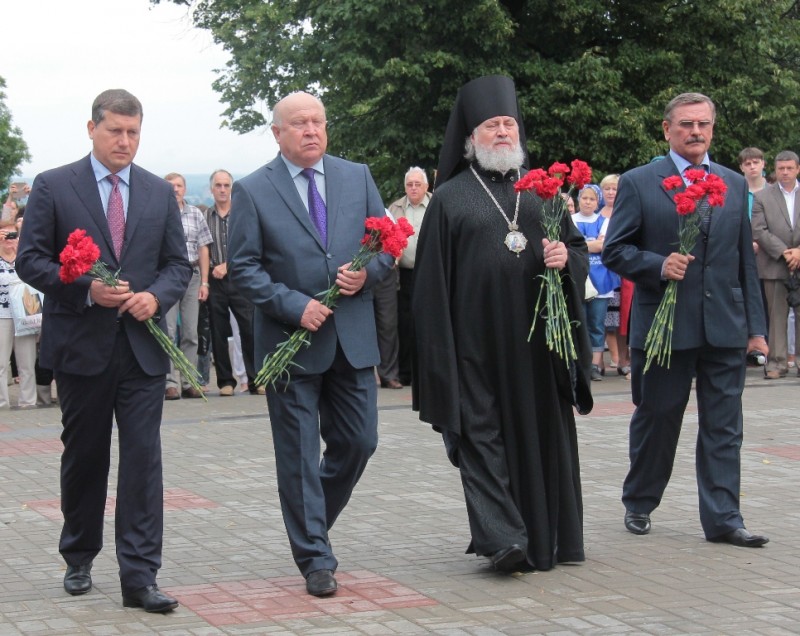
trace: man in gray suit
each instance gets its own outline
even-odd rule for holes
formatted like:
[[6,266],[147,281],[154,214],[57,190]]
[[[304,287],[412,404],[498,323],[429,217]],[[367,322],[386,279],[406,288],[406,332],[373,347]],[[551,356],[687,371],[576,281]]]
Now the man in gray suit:
[[[755,263],[748,212],[747,184],[742,176],[709,160],[708,151],[713,133],[715,110],[713,102],[703,94],[689,93],[679,95],[666,106],[662,127],[671,152],[662,160],[632,170],[622,175],[602,255],[605,266],[636,284],[632,311],[630,341],[632,353],[632,397],[636,408],[630,424],[630,468],[623,487],[626,529],[635,534],[647,534],[651,529],[650,514],[659,504],[670,477],[683,417],[694,377],[696,381],[699,427],[696,452],[696,465],[701,523],[707,540],[754,548],[766,544],[769,539],[746,531],[739,508],[740,482],[740,452],[743,424],[741,397],[744,385],[746,351],[758,349],[767,354],[763,309]],[[727,185],[724,206],[712,210],[709,227],[703,227],[695,248],[688,256],[676,252],[679,226],[673,191],[664,189],[663,179],[698,166],[722,178]],[[669,280],[679,280],[670,367],[654,364],[644,373],[646,337]]]
[[[290,380],[268,387],[267,398],[275,450],[280,503],[294,558],[311,595],[326,596],[335,593],[337,585],[334,575],[337,565],[327,533],[343,509],[377,444],[377,389],[373,368],[379,361],[371,287],[389,273],[393,258],[382,254],[359,272],[348,271],[349,263],[360,247],[366,217],[385,215],[383,203],[367,167],[325,154],[327,145],[325,110],[319,99],[301,91],[285,97],[274,107],[272,130],[281,151],[276,159],[234,184],[228,246],[229,274],[234,285],[255,305],[255,341],[257,365],[299,326],[311,332],[311,343],[297,354]],[[335,282],[343,295],[331,311],[315,298]],[[326,446],[320,462],[320,434]]]
[[[753,236],[759,247],[756,259],[759,276],[763,282],[769,316],[769,341],[770,349],[765,368],[765,378],[776,379],[786,376],[788,371],[788,353],[787,330],[789,307],[787,301],[787,289],[784,283],[800,265],[800,206],[796,200],[800,162],[797,154],[791,151],[782,151],[775,157],[775,170],[778,181],[756,193],[753,202],[752,226]],[[795,313],[795,347],[799,345],[800,323],[796,310],[792,308]]]

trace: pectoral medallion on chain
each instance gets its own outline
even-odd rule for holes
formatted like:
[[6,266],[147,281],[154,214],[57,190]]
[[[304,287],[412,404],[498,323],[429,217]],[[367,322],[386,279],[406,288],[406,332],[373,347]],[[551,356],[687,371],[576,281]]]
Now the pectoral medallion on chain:
[[[525,249],[528,241],[526,237],[518,229],[517,221],[519,216],[520,198],[520,193],[516,192],[516,201],[514,215],[513,219],[509,219],[502,207],[477,173],[471,164],[470,169],[475,177],[494,204],[506,222],[508,227],[509,231],[504,240],[507,249],[519,257],[520,253]],[[517,171],[517,179],[519,179],[519,171]]]
[[509,250],[517,255],[524,250],[528,242],[526,237],[520,232],[518,230],[517,226],[513,224],[509,224],[509,228],[511,231],[505,236],[505,244]]

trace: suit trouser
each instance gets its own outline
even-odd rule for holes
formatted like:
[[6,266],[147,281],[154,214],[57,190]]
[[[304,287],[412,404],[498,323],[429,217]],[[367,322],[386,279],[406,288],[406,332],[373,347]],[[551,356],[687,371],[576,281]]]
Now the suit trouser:
[[254,306],[238,292],[232,285],[229,278],[217,279],[212,276],[209,280],[210,287],[208,301],[211,323],[212,348],[218,388],[222,388],[226,386],[237,387],[237,381],[233,373],[228,347],[228,338],[232,336],[230,320],[231,311],[239,327],[244,361],[250,389],[254,389],[254,379],[257,372],[254,366],[254,349],[253,326]]
[[[179,314],[181,322],[179,347],[191,364],[196,368],[198,356],[198,330],[199,308],[200,302],[198,298],[200,283],[200,271],[195,268],[186,291],[181,299],[167,312],[166,317],[167,328],[169,337],[174,341],[177,333],[177,323]],[[174,365],[170,362],[170,372],[167,377],[167,387],[177,387],[179,373],[175,371]],[[182,389],[188,389],[190,385],[187,378],[180,377]]]
[[786,371],[788,367],[788,316],[790,311],[795,311],[795,343],[799,342],[798,337],[800,330],[800,323],[797,319],[797,313],[795,309],[789,307],[787,300],[787,290],[782,280],[763,280],[764,293],[766,297],[769,317],[769,328],[768,339],[769,351],[767,364],[765,368],[766,371]]
[[380,352],[380,363],[377,368],[379,379],[384,380],[398,380],[399,374],[398,358],[399,354],[397,299],[397,271],[392,271],[387,277],[373,286],[374,310],[379,352]]
[[412,376],[412,352],[414,345],[413,315],[411,308],[411,300],[413,291],[414,269],[399,267],[399,288],[397,297],[398,313],[399,367],[399,380],[405,384],[410,384]]
[[740,451],[743,435],[743,424],[741,400],[745,375],[745,349],[704,347],[672,352],[670,368],[666,369],[654,363],[643,376],[645,355],[642,349],[631,349],[632,397],[636,408],[630,423],[630,468],[624,483],[622,500],[628,511],[650,514],[659,504],[671,475],[685,410],[695,375],[698,410],[698,429],[695,458],[701,523],[706,537],[713,538],[744,526],[739,508],[740,482]]
[[59,549],[68,565],[79,565],[91,562],[102,548],[113,420],[118,424],[119,458],[115,524],[115,542],[123,592],[130,592],[155,583],[161,560],[163,528],[163,492],[160,430],[166,375],[150,376],[143,372],[134,355],[126,335],[121,330],[116,337],[114,353],[108,368],[97,376],[84,376],[55,371],[62,413],[64,451],[61,460],[61,504],[64,520]]
[[[303,575],[322,569],[336,570],[338,564],[328,538],[328,532],[347,503],[377,444],[377,389],[372,368],[353,369],[339,347],[332,367],[322,374],[310,375],[293,374],[288,385],[267,386],[267,398],[275,452],[279,493],[283,517],[295,562]],[[320,435],[325,447],[320,461]]]

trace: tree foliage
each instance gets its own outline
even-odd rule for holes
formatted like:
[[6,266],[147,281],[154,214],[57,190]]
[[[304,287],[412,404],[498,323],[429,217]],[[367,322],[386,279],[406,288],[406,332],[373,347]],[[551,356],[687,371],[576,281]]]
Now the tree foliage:
[[28,148],[22,137],[20,129],[13,125],[11,114],[5,103],[6,94],[3,90],[6,85],[5,80],[0,76],[0,189],[5,190],[9,182],[23,162],[30,160]]
[[307,90],[324,98],[329,122],[329,148],[333,153],[369,164],[387,201],[402,191],[402,176],[409,165],[421,165],[433,173],[446,122],[459,86],[483,74],[502,73],[515,77],[525,123],[532,166],[579,157],[591,163],[599,174],[624,171],[668,150],[660,126],[665,103],[682,91],[702,91],[717,104],[717,123],[712,150],[716,161],[735,166],[737,153],[745,146],[759,146],[769,154],[800,146],[800,128],[794,125],[800,100],[800,0],[572,0],[426,0],[401,3],[390,0],[164,0],[191,6],[195,25],[209,30],[232,56],[214,84],[227,104],[227,124],[242,132],[269,123],[268,106],[294,90]]

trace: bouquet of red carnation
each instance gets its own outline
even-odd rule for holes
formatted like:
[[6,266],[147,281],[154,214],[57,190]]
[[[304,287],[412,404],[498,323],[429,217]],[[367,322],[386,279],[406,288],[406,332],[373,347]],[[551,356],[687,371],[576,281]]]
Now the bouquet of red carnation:
[[[591,181],[592,171],[588,164],[578,159],[571,161],[571,166],[557,162],[552,164],[548,170],[534,169],[525,174],[515,185],[515,191],[534,191],[543,201],[541,212],[541,222],[546,238],[555,243],[561,239],[561,225],[564,218],[568,213],[566,202],[561,195],[561,188],[565,182],[569,185],[568,196],[576,189],[580,189]],[[556,352],[566,362],[577,359],[577,355],[572,337],[571,326],[559,270],[547,267],[545,273],[540,276],[543,280],[534,311],[534,317],[528,337],[529,341],[540,317],[545,321],[546,341],[549,350]],[[544,297],[544,308],[539,312]]]
[[[111,272],[106,264],[99,260],[100,250],[91,237],[83,229],[76,229],[68,236],[67,243],[59,256],[61,267],[59,274],[61,281],[66,284],[70,284],[83,275],[87,274],[107,285],[115,288],[118,284],[118,272]],[[183,353],[165,333],[156,324],[150,317],[145,322],[147,328],[170,358],[174,366],[190,384],[194,388],[206,399],[202,389],[200,374]]]
[[[376,256],[381,253],[386,253],[397,259],[407,246],[408,238],[415,232],[406,218],[400,217],[396,223],[388,216],[382,217],[366,217],[365,222],[366,233],[361,242],[361,247],[352,260],[348,270],[353,272],[360,271]],[[290,374],[289,367],[295,365],[293,358],[302,347],[310,345],[310,332],[302,327],[295,330],[288,339],[278,345],[275,352],[266,356],[261,369],[255,379],[255,385],[260,386],[269,385],[274,386],[280,378],[285,377],[288,383]],[[340,288],[335,284],[318,295],[322,304],[330,308],[334,307],[340,295]]]
[[[684,172],[684,176],[689,183],[685,190],[675,194],[674,199],[679,220],[679,254],[687,255],[694,249],[703,217],[710,214],[712,207],[723,206],[727,187],[723,179],[716,175],[707,173],[701,169],[691,169]],[[646,361],[644,369],[646,373],[654,359],[662,367],[669,368],[672,346],[671,346],[677,295],[678,280],[669,279],[664,295],[657,309],[645,342]],[[662,186],[668,191],[677,189],[685,185],[682,176],[674,175],[663,179]],[[702,214],[698,213],[698,209],[704,210]],[[706,205],[701,205],[705,198]]]

